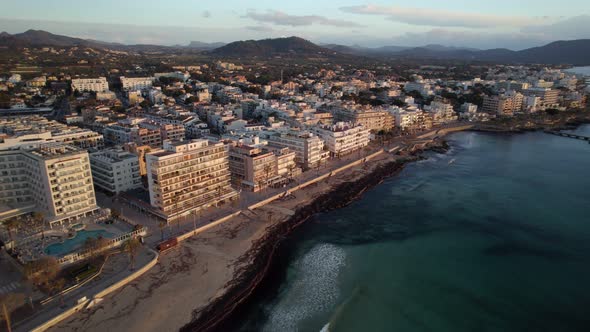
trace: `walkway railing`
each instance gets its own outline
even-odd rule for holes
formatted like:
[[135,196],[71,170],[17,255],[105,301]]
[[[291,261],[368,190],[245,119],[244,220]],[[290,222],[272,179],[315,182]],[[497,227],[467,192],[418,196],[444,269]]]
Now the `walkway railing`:
[[114,248],[118,247],[128,240],[140,236],[146,236],[147,234],[148,228],[144,226],[140,229],[120,236],[116,238],[109,240],[106,245],[102,247],[95,250],[93,249],[89,249],[69,254],[57,260],[60,266],[71,264],[76,262],[90,257],[98,253]]

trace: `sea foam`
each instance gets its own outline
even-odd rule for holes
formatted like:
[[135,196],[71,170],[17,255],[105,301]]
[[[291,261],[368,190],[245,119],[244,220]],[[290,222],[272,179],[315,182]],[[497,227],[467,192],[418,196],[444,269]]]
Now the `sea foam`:
[[[340,270],[344,265],[346,256],[344,250],[334,245],[322,244],[313,248],[290,267],[294,270],[294,279],[290,286],[281,297],[281,301],[273,304],[268,320],[263,331],[298,331],[298,323],[320,312],[330,310],[336,303],[339,293],[337,281]],[[327,325],[324,330],[327,331]]]

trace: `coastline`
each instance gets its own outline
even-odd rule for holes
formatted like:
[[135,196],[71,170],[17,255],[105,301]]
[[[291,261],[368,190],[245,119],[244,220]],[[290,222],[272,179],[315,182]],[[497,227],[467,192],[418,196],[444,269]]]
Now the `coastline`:
[[[220,331],[263,284],[282,240],[296,228],[317,213],[341,208],[355,201],[366,191],[399,173],[408,163],[422,159],[421,153],[429,149],[441,153],[448,149],[444,140],[446,133],[413,151],[406,159],[385,153],[378,159],[354,168],[295,193],[296,199],[275,202],[217,227],[187,241],[175,252],[164,256],[152,271],[118,292],[96,309],[79,314],[51,330],[72,330],[96,331],[111,328],[130,330],[141,329],[145,331],[173,330],[190,331]],[[514,133],[552,128],[558,129],[565,124],[577,125],[590,122],[590,115],[584,112],[575,124],[568,119],[552,125],[545,124],[534,129],[524,127],[516,130],[512,127],[504,129],[480,127],[467,130],[503,133]],[[267,214],[274,213],[272,220],[266,220]]]
[[[193,311],[195,319],[182,327],[180,331],[226,331],[225,327],[230,324],[228,320],[240,306],[246,304],[259,286],[264,282],[272,265],[275,254],[281,244],[281,239],[287,236],[296,228],[318,213],[330,211],[344,207],[359,199],[364,192],[380,184],[387,179],[397,175],[409,163],[422,159],[421,154],[427,151],[433,151],[439,153],[445,153],[450,147],[444,138],[447,134],[433,141],[423,148],[412,152],[413,158],[401,161],[395,161],[382,165],[362,178],[353,182],[346,182],[319,197],[309,205],[297,210],[296,215],[268,230],[265,237],[256,242],[250,250],[244,255],[243,259],[252,258],[252,263],[244,267],[228,287],[226,293],[202,309]],[[551,124],[541,123],[522,123],[515,126],[499,128],[480,126],[465,130],[467,131],[482,132],[504,134],[515,134],[549,129],[558,130],[564,130],[573,129],[581,125],[590,124],[590,115],[585,112],[581,114],[576,113],[574,118],[567,118]]]
[[179,331],[224,331],[228,320],[241,305],[246,304],[259,286],[265,281],[270,267],[272,267],[276,252],[280,247],[284,238],[301,225],[318,213],[326,212],[344,207],[359,199],[365,192],[377,186],[386,180],[399,174],[407,164],[423,159],[420,154],[427,151],[445,152],[449,147],[445,140],[435,140],[423,149],[415,152],[407,159],[390,161],[379,165],[369,173],[357,180],[340,183],[329,191],[320,195],[308,204],[298,209],[292,217],[267,229],[265,236],[254,243],[252,248],[240,259],[252,262],[248,265],[244,266],[235,279],[228,285],[226,293],[201,310],[195,310],[193,315],[197,318],[182,327]]

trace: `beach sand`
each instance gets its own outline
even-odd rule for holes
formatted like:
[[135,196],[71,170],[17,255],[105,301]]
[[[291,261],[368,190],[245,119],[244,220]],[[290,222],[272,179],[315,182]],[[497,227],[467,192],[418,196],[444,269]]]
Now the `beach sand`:
[[294,214],[297,209],[307,204],[320,195],[330,191],[333,186],[343,182],[352,181],[370,172],[372,168],[395,159],[391,155],[385,154],[369,163],[349,169],[329,179],[296,192],[295,197],[288,200],[274,202],[266,206],[244,214],[184,242],[176,249],[161,256],[160,261],[156,266],[135,281],[109,296],[95,308],[79,313],[55,326],[49,331],[175,331],[192,321],[195,312],[204,308],[218,297],[223,295],[241,267],[248,265],[251,261],[247,254],[255,242],[265,236],[268,227],[286,220]]

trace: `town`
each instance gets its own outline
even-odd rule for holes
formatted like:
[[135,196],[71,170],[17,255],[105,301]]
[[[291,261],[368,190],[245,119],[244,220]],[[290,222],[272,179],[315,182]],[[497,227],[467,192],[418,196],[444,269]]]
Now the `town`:
[[[0,76],[0,238],[2,245],[0,288],[6,319],[19,329],[32,330],[57,316],[99,303],[110,288],[150,268],[157,257],[178,246],[179,242],[239,214],[256,215],[254,208],[274,199],[288,199],[303,183],[331,177],[334,171],[353,163],[367,163],[373,154],[383,151],[401,156],[410,156],[421,139],[435,135],[439,130],[470,127],[491,129],[515,126],[536,129],[588,111],[587,100],[590,91],[588,78],[570,72],[564,67],[543,65],[455,64],[451,62],[400,67],[391,62],[359,63],[350,60],[301,63],[279,58],[246,60],[162,55],[86,47],[57,47],[25,47],[21,53],[4,55]],[[257,218],[272,218],[270,212]]]

